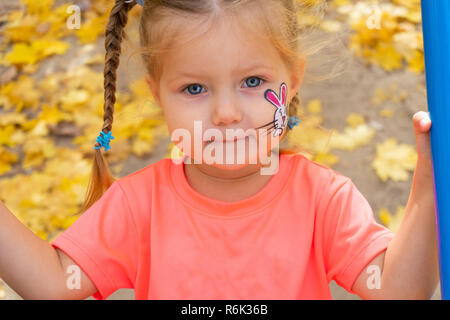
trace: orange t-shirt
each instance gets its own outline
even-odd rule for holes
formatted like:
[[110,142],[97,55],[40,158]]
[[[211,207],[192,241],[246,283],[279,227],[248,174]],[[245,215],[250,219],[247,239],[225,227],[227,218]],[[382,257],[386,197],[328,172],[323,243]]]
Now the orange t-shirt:
[[333,279],[351,294],[354,281],[371,260],[387,248],[395,234],[375,221],[371,207],[350,179],[329,168],[312,161],[300,154],[281,154],[279,160],[279,170],[259,192],[249,198],[236,202],[224,202],[209,198],[195,191],[186,180],[183,163],[177,164],[166,158],[115,181],[99,200],[95,203],[70,227],[56,238],[51,244],[66,253],[83,269],[97,288],[96,299],[104,299],[120,288],[135,288],[135,299],[227,299],[332,299],[328,283]]

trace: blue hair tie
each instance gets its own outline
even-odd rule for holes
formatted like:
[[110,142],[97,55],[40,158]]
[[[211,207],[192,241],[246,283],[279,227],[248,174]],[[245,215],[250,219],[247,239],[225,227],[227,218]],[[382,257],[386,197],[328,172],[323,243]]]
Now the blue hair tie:
[[292,116],[288,117],[288,125],[291,130],[293,129],[293,127],[298,125],[301,121],[298,117],[298,116],[294,115],[296,116]]
[[107,134],[105,134],[102,130],[96,140],[96,141],[101,145],[93,148],[95,149],[99,149],[102,147],[104,147],[106,151],[112,148],[109,145],[111,139],[115,139],[114,138],[111,131]]

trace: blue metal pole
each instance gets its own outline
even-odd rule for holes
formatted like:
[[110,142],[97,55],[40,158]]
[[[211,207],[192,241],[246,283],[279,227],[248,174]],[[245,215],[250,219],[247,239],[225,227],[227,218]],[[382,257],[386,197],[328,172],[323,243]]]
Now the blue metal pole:
[[450,133],[449,129],[450,121],[450,0],[422,0],[421,2],[426,74],[428,107],[432,124],[430,135],[431,140],[436,216],[436,222],[438,237],[440,280],[441,295],[443,300],[450,300]]

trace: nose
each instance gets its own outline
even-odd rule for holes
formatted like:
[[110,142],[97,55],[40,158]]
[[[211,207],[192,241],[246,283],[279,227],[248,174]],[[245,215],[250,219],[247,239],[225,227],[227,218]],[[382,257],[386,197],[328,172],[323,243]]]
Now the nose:
[[238,100],[233,93],[225,93],[220,95],[218,95],[214,101],[212,113],[212,122],[215,126],[232,124],[234,122],[240,123],[242,119],[242,111]]

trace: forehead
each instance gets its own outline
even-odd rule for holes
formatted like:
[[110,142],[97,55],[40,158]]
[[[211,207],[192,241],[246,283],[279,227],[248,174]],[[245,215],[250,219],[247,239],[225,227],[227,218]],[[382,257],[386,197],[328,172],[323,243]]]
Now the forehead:
[[237,23],[235,19],[229,18],[223,18],[211,24],[194,21],[187,23],[183,31],[181,38],[185,35],[186,41],[182,41],[177,44],[173,44],[170,50],[162,56],[163,69],[166,76],[176,76],[181,73],[188,72],[193,72],[206,75],[216,73],[221,71],[234,72],[238,72],[254,68],[261,68],[273,71],[280,67],[282,61],[280,55],[267,37],[263,36],[259,29],[256,27],[252,30]]

